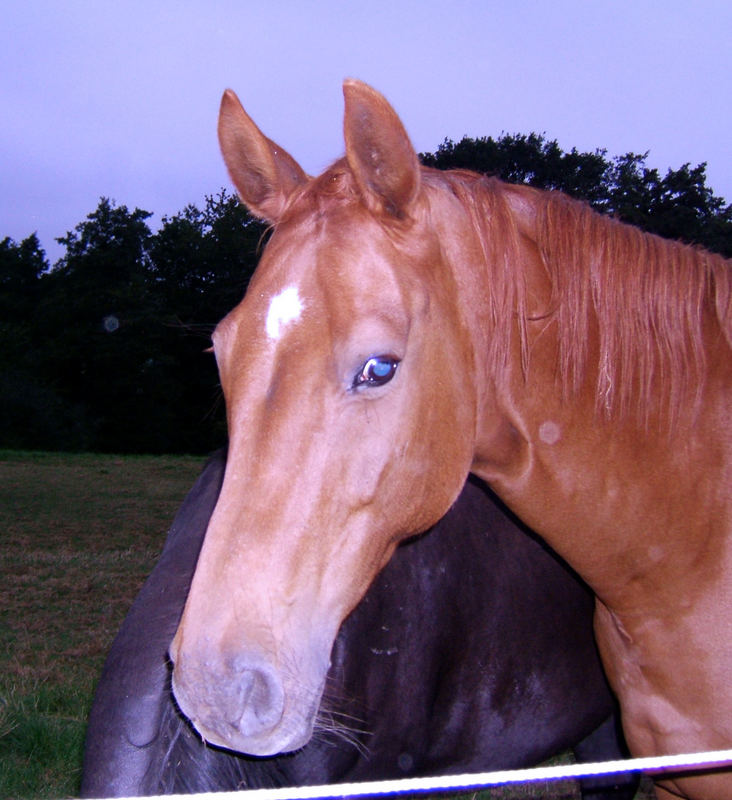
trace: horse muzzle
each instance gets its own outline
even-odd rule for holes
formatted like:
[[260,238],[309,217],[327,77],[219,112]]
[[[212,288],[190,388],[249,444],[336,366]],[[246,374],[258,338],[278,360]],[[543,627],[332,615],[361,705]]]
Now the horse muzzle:
[[[269,756],[298,749],[306,744],[311,737],[325,679],[325,671],[313,681],[302,675],[287,675],[264,656],[258,653],[239,652],[229,657],[199,658],[181,651],[171,646],[171,657],[174,661],[172,688],[180,709],[188,718],[206,742],[231,750],[255,756]],[[314,685],[311,690],[304,687]]]

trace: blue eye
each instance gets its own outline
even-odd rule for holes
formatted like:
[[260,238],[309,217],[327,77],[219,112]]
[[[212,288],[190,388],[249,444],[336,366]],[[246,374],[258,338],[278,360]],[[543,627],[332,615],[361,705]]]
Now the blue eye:
[[383,385],[389,382],[394,376],[400,363],[398,359],[392,356],[386,355],[370,357],[353,379],[352,388],[371,387],[375,387]]

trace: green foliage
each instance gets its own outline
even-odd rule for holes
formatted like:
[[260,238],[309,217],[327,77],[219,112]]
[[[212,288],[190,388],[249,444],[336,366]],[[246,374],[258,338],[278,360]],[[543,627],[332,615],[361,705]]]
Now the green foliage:
[[59,241],[67,248],[65,254],[50,270],[35,235],[18,244],[7,238],[0,245],[0,310],[0,331],[8,344],[0,356],[0,446],[126,452],[206,452],[221,444],[227,435],[214,358],[207,352],[214,325],[241,299],[254,267],[264,226],[252,219],[234,197],[223,192],[207,199],[203,211],[191,205],[173,217],[164,219],[159,231],[153,235],[147,224],[150,213],[101,198],[97,209]]
[[510,183],[523,183],[545,189],[557,189],[590,201],[597,201],[602,191],[601,183],[605,172],[606,164],[603,151],[598,150],[593,153],[580,153],[575,149],[565,154],[555,141],[547,141],[542,135],[531,133],[527,135],[503,135],[497,140],[490,137],[475,139],[467,137],[456,143],[446,139],[434,154],[419,154],[424,164],[442,169],[468,169],[497,176]]
[[162,309],[168,310],[170,323],[212,326],[241,300],[254,268],[264,226],[250,216],[236,198],[223,191],[219,195],[207,197],[205,209],[200,210],[191,204],[176,216],[164,218],[160,231],[152,240],[149,252],[150,260],[150,279],[156,290],[156,295]]
[[[161,411],[156,422],[160,442],[152,452],[206,452],[224,442],[226,435],[224,412],[214,358],[208,351],[211,334],[217,322],[241,300],[256,265],[258,246],[265,227],[250,216],[236,198],[222,191],[218,196],[207,197],[203,211],[191,205],[179,214],[164,220],[149,249],[148,286],[156,304],[149,341],[155,348],[146,363],[148,381],[153,381],[158,389],[155,406]],[[161,426],[167,422],[171,425],[166,429]]]
[[662,179],[657,170],[645,167],[646,154],[641,155],[630,153],[612,160],[604,182],[608,188],[608,196],[599,209],[614,214],[624,221],[664,237],[701,245],[732,258],[732,205],[728,205],[706,185],[706,163],[691,168],[688,163],[675,170],[669,169]]
[[11,305],[6,302],[1,309],[3,318],[10,316],[15,317],[27,311],[30,303],[35,297],[34,291],[41,274],[48,270],[48,263],[35,233],[18,244],[7,237],[0,242],[0,290],[5,300],[10,292],[23,304],[19,307],[17,303]]
[[624,221],[661,236],[700,245],[732,258],[732,207],[706,186],[706,163],[693,168],[688,163],[676,170],[669,169],[663,179],[656,169],[646,167],[647,153],[641,155],[632,153],[609,160],[605,150],[598,149],[591,153],[582,153],[574,149],[564,153],[555,140],[550,141],[532,132],[528,135],[504,135],[497,139],[486,137],[475,139],[467,137],[456,143],[446,138],[435,153],[420,154],[423,164],[441,169],[465,168],[496,176],[508,182],[523,183],[542,189],[562,191],[587,202],[600,212],[613,215]]
[[[149,229],[150,212],[101,199],[96,209],[60,240],[66,254],[51,268],[35,234],[18,243],[6,237],[0,247],[0,447],[162,453],[211,451],[226,439],[226,427],[215,362],[208,350],[213,327],[242,297],[257,261],[266,229],[231,195],[224,191],[206,198],[203,209],[191,204],[173,216],[164,218],[157,233]],[[534,133],[443,142],[435,153],[420,154],[424,164],[440,168],[464,168],[497,175],[504,180],[564,191],[607,213],[662,236],[693,242],[732,257],[732,209],[706,185],[705,164],[669,169],[664,177],[646,165],[647,153],[608,158],[606,151],[563,151],[556,142]]]

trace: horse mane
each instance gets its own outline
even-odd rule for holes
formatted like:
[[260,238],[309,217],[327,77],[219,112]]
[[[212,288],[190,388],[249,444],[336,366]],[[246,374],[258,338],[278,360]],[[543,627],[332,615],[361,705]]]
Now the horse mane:
[[621,417],[641,410],[647,419],[653,404],[664,403],[670,419],[675,419],[684,405],[697,410],[706,374],[704,338],[705,328],[711,321],[725,337],[728,346],[732,345],[732,286],[729,261],[704,250],[664,239],[597,213],[588,206],[557,192],[544,193],[539,218],[538,243],[552,276],[553,298],[560,334],[560,370],[571,390],[578,390],[589,361],[586,346],[592,320],[586,309],[593,309],[599,337],[596,395],[598,405],[608,414],[615,408]]
[[[721,340],[732,348],[732,264],[722,257],[699,248],[667,240],[593,211],[589,206],[560,192],[531,190],[526,196],[534,204],[536,244],[552,287],[550,307],[542,319],[555,324],[558,346],[557,378],[565,398],[577,393],[589,374],[596,374],[596,410],[607,417],[638,415],[646,425],[653,410],[665,410],[670,425],[685,407],[697,411],[706,372],[704,337],[712,324]],[[446,183],[468,211],[480,239],[490,277],[492,361],[499,381],[507,379],[510,339],[506,320],[517,314],[524,375],[531,368],[527,336],[527,302],[528,274],[520,268],[526,257],[521,255],[519,232],[501,181],[465,171],[452,171],[428,179]],[[598,344],[591,354],[587,347],[596,331]]]

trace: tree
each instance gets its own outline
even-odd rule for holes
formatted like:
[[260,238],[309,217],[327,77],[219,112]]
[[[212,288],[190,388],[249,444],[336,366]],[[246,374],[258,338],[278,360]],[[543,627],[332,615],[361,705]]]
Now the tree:
[[0,242],[0,336],[2,336],[3,346],[0,356],[0,363],[15,363],[29,349],[31,340],[31,319],[39,298],[41,275],[49,270],[49,265],[35,233],[18,244],[8,236]]
[[[224,190],[206,198],[202,208],[191,205],[163,221],[156,234],[148,228],[149,212],[101,198],[96,209],[62,239],[65,255],[51,269],[34,233],[18,244],[7,237],[0,244],[0,446],[81,449],[126,452],[207,452],[225,440],[226,424],[215,360],[209,352],[210,335],[219,320],[241,300],[255,267],[268,229]],[[706,185],[706,164],[669,169],[664,176],[645,165],[648,155],[629,153],[611,160],[604,150],[566,152],[542,135],[533,134],[444,141],[435,153],[420,155],[425,164],[441,168],[468,168],[541,188],[562,190],[593,205],[596,209],[664,236],[698,243],[732,256],[732,209]]]
[[[152,309],[146,283],[147,249],[151,234],[146,222],[150,212],[116,205],[107,198],[101,198],[97,209],[59,241],[67,248],[65,254],[51,271],[42,278],[42,291],[33,322],[39,356],[38,370],[50,388],[82,421],[83,445],[102,450],[116,449],[118,441],[124,441],[127,449],[136,449],[142,431],[148,427],[149,411],[144,384],[146,363],[150,356],[146,343]],[[117,429],[121,426],[125,429],[122,436]]]
[[686,164],[676,170],[669,169],[663,179],[656,170],[645,166],[648,153],[642,155],[631,153],[608,160],[606,150],[598,149],[591,153],[582,153],[574,149],[564,153],[555,140],[549,141],[542,135],[532,133],[527,136],[503,134],[498,140],[488,137],[473,139],[466,137],[456,143],[446,138],[435,153],[419,154],[424,164],[442,169],[463,168],[494,175],[508,182],[526,184],[548,190],[560,190],[587,202],[599,211],[663,236],[698,244],[732,257],[732,205],[728,205],[706,185],[706,163],[693,168]]
[[0,443],[6,447],[52,447],[64,445],[74,424],[56,395],[47,385],[38,364],[38,348],[35,333],[34,316],[41,294],[42,276],[48,272],[49,265],[35,233],[18,243],[7,237],[0,242],[0,353]]
[[66,247],[64,255],[51,270],[33,237],[18,245],[8,239],[0,244],[0,302],[7,311],[2,320],[8,340],[17,343],[8,353],[2,380],[0,441],[6,445],[145,452],[206,451],[226,438],[226,424],[215,362],[208,350],[214,325],[240,300],[256,264],[257,249],[265,229],[231,195],[224,192],[207,198],[203,211],[190,204],[179,214],[165,219],[156,235],[148,227],[149,212],[101,198],[96,209],[59,241]]
[[434,154],[424,152],[419,156],[425,165],[443,169],[463,168],[494,175],[509,183],[522,183],[545,189],[557,189],[589,201],[600,200],[602,179],[606,168],[605,151],[598,150],[593,153],[580,153],[575,149],[565,154],[555,140],[546,140],[543,135],[531,133],[527,135],[516,134],[512,135],[504,134],[497,140],[490,137],[474,139],[467,137],[456,143],[446,138]]
[[669,169],[663,179],[656,169],[647,169],[645,163],[648,153],[641,155],[629,153],[615,159],[608,169],[606,182],[608,187],[607,210],[625,221],[662,236],[699,244],[728,256],[732,256],[732,205],[725,206],[724,200],[716,196],[706,184],[706,163],[693,168],[687,163],[676,170]]
[[162,337],[156,351],[161,355],[155,366],[176,399],[175,428],[170,433],[170,448],[179,448],[185,441],[187,450],[210,450],[213,443],[224,442],[226,435],[226,423],[215,360],[209,352],[210,336],[219,320],[241,300],[256,265],[258,248],[265,229],[263,224],[249,215],[235,197],[223,191],[217,195],[207,197],[204,210],[190,205],[177,215],[164,219],[159,231],[150,241],[148,277],[157,308],[158,336]]
[[212,330],[216,323],[241,300],[256,265],[259,246],[266,228],[264,224],[250,216],[238,199],[223,190],[217,195],[207,197],[203,211],[191,204],[174,217],[165,217],[159,232],[152,238],[150,246],[150,278],[166,309],[186,325],[207,325]]
[[11,294],[15,297],[34,292],[41,274],[49,270],[49,266],[44,251],[41,247],[36,232],[18,244],[9,237],[5,237],[0,243],[0,291],[3,295]]

